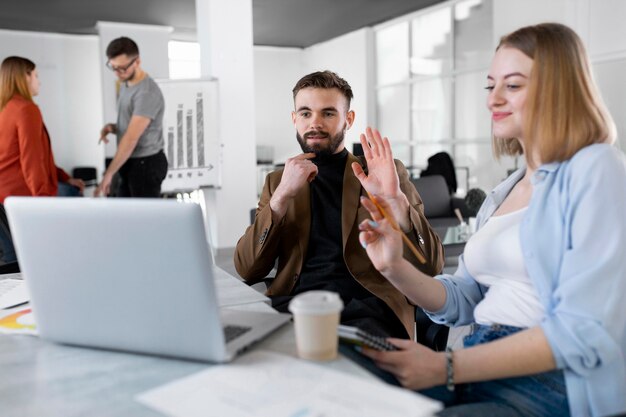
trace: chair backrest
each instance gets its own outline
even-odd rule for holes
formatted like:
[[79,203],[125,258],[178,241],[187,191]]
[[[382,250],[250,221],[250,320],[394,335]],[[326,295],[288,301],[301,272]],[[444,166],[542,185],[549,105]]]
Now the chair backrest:
[[450,155],[446,152],[439,152],[428,158],[428,167],[420,173],[422,177],[434,175],[442,175],[444,178],[450,194],[454,194],[457,190],[457,184],[456,173],[453,161]]
[[451,204],[451,199],[445,179],[441,174],[416,178],[411,180],[416,189],[420,195],[424,204],[425,217],[448,217],[455,216]]
[[75,178],[82,179],[88,187],[90,185],[95,185],[97,182],[97,171],[95,167],[75,167],[72,172],[72,176]]

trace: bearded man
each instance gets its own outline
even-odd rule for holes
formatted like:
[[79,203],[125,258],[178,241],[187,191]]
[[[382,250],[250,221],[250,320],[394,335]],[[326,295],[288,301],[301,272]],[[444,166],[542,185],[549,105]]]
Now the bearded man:
[[276,264],[277,274],[265,293],[272,299],[273,308],[286,312],[289,301],[298,294],[312,290],[326,290],[338,293],[344,302],[341,323],[359,327],[377,335],[414,339],[415,307],[374,268],[359,241],[358,224],[369,216],[360,204],[360,198],[368,193],[385,197],[390,203],[392,214],[405,234],[423,254],[427,261],[422,265],[410,250],[405,250],[406,258],[425,273],[435,274],[441,271],[444,257],[440,241],[424,216],[422,202],[401,162],[395,161],[395,170],[381,169],[382,140],[378,131],[368,128],[360,140],[365,150],[365,158],[357,158],[345,149],[344,136],[353,123],[356,114],[350,108],[352,89],[346,81],[330,70],[308,74],[298,81],[293,89],[294,107],[292,118],[303,153],[288,159],[284,168],[268,174],[256,212],[255,220],[238,242],[234,258],[235,267],[243,279],[252,284],[263,280]]
[[[117,134],[117,149],[114,157],[103,175],[102,180],[94,192],[95,196],[114,194],[119,197],[146,197],[159,198],[161,191],[161,185],[167,174],[168,162],[163,151],[164,142],[163,131],[164,98],[158,84],[141,68],[141,59],[138,46],[131,38],[121,37],[110,42],[106,50],[107,60],[106,67],[115,73],[120,84],[117,106],[118,110],[117,123],[108,123],[101,129],[100,140],[108,144],[107,134]],[[119,183],[116,190],[111,190],[115,173],[119,173]]]

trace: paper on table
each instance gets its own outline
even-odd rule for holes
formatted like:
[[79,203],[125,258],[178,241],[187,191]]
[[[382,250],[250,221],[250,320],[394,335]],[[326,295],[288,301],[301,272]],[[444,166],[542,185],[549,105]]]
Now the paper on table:
[[279,354],[263,351],[256,351],[240,358],[232,364],[216,366],[138,395],[136,400],[160,412],[173,417],[208,417],[212,416],[247,417],[257,416],[294,417],[322,416],[327,417],[364,417],[393,416],[410,417],[431,416],[442,407],[440,403],[418,394],[382,383],[363,379]]
[[220,268],[216,266],[213,269],[216,289],[218,297],[218,302],[220,307],[238,305],[261,302],[269,302],[270,299]]
[[30,300],[30,296],[28,290],[24,281],[19,274],[11,274],[12,277],[8,277],[2,276],[0,279],[0,309],[6,309],[26,303]]
[[36,325],[34,320],[34,316],[29,305],[22,305],[17,307],[6,309],[0,311],[0,333],[11,334],[24,334],[37,335]]

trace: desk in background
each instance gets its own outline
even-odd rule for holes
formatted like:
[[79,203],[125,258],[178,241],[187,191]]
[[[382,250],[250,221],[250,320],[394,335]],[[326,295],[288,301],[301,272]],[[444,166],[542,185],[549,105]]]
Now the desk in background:
[[448,273],[451,274],[455,272],[458,266],[458,257],[463,253],[465,245],[471,235],[467,225],[459,225],[448,228],[442,242],[445,258],[444,269],[444,273]]

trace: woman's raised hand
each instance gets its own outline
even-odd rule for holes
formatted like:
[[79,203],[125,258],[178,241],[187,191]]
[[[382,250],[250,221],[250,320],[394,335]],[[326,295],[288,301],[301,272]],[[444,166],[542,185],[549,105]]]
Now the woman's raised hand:
[[409,214],[409,203],[407,198],[400,188],[400,183],[389,141],[386,137],[382,138],[379,131],[368,127],[365,134],[360,134],[360,139],[367,164],[367,175],[359,163],[352,163],[352,168],[355,175],[363,187],[369,194],[381,197],[386,199],[388,203],[388,213],[392,214],[402,229],[407,232],[411,228]]

